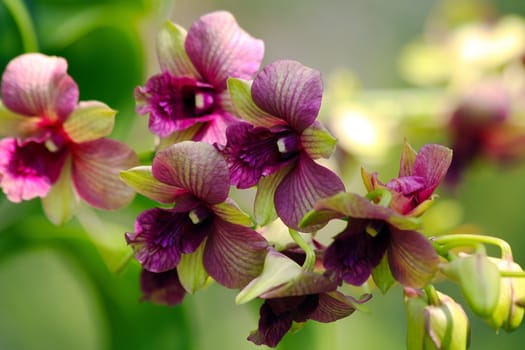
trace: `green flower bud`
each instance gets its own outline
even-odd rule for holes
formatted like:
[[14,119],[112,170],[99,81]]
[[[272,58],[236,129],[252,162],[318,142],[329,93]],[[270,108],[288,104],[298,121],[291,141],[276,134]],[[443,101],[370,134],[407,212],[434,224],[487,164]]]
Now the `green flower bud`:
[[478,252],[470,255],[463,255],[453,260],[442,267],[442,271],[446,276],[459,284],[464,295],[470,307],[474,313],[481,317],[490,317],[493,313],[498,303],[499,298],[501,278],[498,266],[492,262],[485,254]]
[[[525,297],[525,278],[501,277],[500,290],[498,302],[496,307],[492,314],[484,319],[491,327],[497,330],[501,328],[508,332],[510,332],[518,328],[521,323],[524,316],[525,310],[524,306],[520,304],[521,299]],[[523,271],[519,265],[511,261],[493,258],[492,261],[496,264],[500,271],[514,271],[519,272]]]
[[426,297],[413,291],[405,292],[405,306],[408,318],[407,327],[407,350],[464,350],[468,347],[470,331],[469,324],[467,316],[461,306],[449,297],[438,292],[435,295],[436,298],[430,304]]

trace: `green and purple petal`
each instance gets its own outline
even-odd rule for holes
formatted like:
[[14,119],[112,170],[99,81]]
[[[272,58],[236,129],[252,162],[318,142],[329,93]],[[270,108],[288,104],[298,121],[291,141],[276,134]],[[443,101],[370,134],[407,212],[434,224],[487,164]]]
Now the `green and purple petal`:
[[214,220],[212,230],[207,240],[203,258],[204,267],[211,277],[221,284],[229,288],[242,288],[261,273],[268,245],[265,239],[257,232],[247,227],[230,223],[217,217]]
[[83,102],[80,102],[77,107],[70,115],[63,125],[64,130],[72,141],[76,143],[80,143],[95,140],[109,135],[113,129],[116,111],[110,108],[106,104],[96,101],[87,101]]
[[254,79],[251,91],[254,102],[260,109],[286,121],[297,133],[300,133],[314,122],[319,112],[322,98],[323,88],[320,72],[305,66],[295,61],[283,60],[267,65]]
[[136,193],[119,178],[120,171],[136,166],[139,162],[138,158],[134,151],[128,146],[120,142],[109,139],[103,138],[97,140],[74,145],[73,152],[72,177],[77,192],[81,198],[94,207],[102,209],[118,209],[123,207],[131,202]]
[[355,304],[359,304],[368,300],[369,298],[362,301],[358,301],[337,291],[332,291],[334,292],[324,293],[319,295],[319,305],[310,317],[313,320],[324,323],[333,322],[351,315],[356,309]]
[[157,35],[156,42],[156,51],[160,67],[163,72],[167,71],[174,76],[188,76],[194,78],[201,79],[200,75],[196,70],[188,56],[185,50],[184,44],[186,39],[187,33],[185,29],[169,21],[166,21]]
[[[304,231],[305,229],[298,228],[299,223],[306,213],[313,209],[315,204],[321,199],[331,196],[339,192],[344,191],[344,185],[338,176],[330,170],[317,164],[306,155],[302,154],[297,162],[295,167],[286,175],[276,190],[275,195],[275,208],[277,213],[284,223],[291,228]],[[307,230],[310,231],[317,229],[317,227],[308,227]]]
[[192,24],[186,37],[185,45],[186,51],[193,64],[202,77],[219,91],[225,90],[228,77],[235,77],[250,80],[260,67],[264,52],[264,45],[262,41],[254,38],[243,30],[238,24],[231,13],[224,11],[218,11],[203,16]]
[[10,138],[0,140],[0,185],[9,200],[13,202],[19,202],[39,197],[45,197],[49,192],[51,187],[58,179],[61,172],[68,153],[64,150],[53,152],[49,151],[44,144],[34,142],[30,142],[20,145],[16,139]]
[[143,269],[141,273],[140,280],[142,295],[141,300],[150,302],[161,305],[174,306],[180,304],[183,300],[186,294],[186,292],[180,282],[176,268],[165,272],[157,273],[151,272]]
[[210,204],[217,204],[222,202],[227,198],[229,191],[229,174],[227,163],[215,148],[211,145],[205,143],[185,141],[180,143],[173,145],[157,153],[152,166],[153,176],[164,183],[187,190],[200,199]]
[[10,61],[3,73],[1,91],[4,105],[13,112],[28,116],[38,116],[50,120],[65,120],[77,105],[79,93],[77,85],[67,73],[67,61],[60,57],[48,56],[38,53],[28,53],[17,57]]
[[15,113],[8,109],[4,105],[0,99],[0,137],[17,137],[24,138],[32,136],[38,132],[39,124],[41,120],[39,117],[30,117],[23,115]]
[[414,231],[405,231],[396,229],[391,226],[390,233],[390,243],[387,255],[390,269],[394,278],[404,286],[416,288],[421,288],[428,284],[437,271],[439,260],[437,253],[426,237],[419,233]]

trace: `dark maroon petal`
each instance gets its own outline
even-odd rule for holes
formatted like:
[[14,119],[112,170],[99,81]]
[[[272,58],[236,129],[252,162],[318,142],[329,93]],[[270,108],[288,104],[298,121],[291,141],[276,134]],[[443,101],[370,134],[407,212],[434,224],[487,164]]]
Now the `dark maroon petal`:
[[188,141],[184,141],[173,145],[161,151],[159,151],[153,161],[152,170],[153,176],[162,182],[188,190],[194,195],[200,199],[210,204],[215,204],[223,202],[227,197],[230,189],[229,180],[229,173],[226,161],[213,146],[205,143]]
[[135,191],[126,184],[120,178],[120,171],[135,167],[139,162],[138,157],[132,149],[126,144],[110,139],[103,138],[97,140],[74,145],[73,152],[73,160],[72,175],[75,188],[80,197],[92,206],[97,208],[109,210],[122,208],[130,203],[134,197]]
[[277,188],[274,196],[276,212],[284,223],[288,226],[296,230],[303,231],[313,231],[319,228],[318,226],[300,229],[298,225],[307,212],[313,209],[318,200],[331,196],[339,192],[344,191],[344,185],[338,176],[330,170],[317,164],[307,156],[302,154],[296,165],[285,177]]
[[351,315],[356,310],[355,305],[357,301],[337,291],[334,291],[330,293],[324,293],[319,295],[319,304],[318,306],[310,318],[316,321],[326,323],[335,321]]
[[57,181],[66,160],[68,153],[66,149],[56,152],[51,152],[46,148],[44,144],[33,142],[28,142],[20,146],[16,139],[8,138],[0,141],[0,185],[10,201],[19,202],[23,200],[28,200],[37,197],[45,197],[53,184]]
[[305,66],[295,61],[284,60],[277,61],[265,67],[255,78],[252,87],[252,96],[255,104],[265,111],[284,120],[298,133],[300,133],[314,122],[318,114],[321,104],[323,90],[323,86],[320,74],[318,71]]
[[204,266],[209,275],[221,284],[229,288],[242,288],[261,273],[263,266],[266,253],[266,249],[268,245],[265,239],[257,232],[249,228],[224,221],[219,218],[215,218],[213,224],[212,232],[207,239],[203,259]]
[[391,227],[390,234],[390,244],[388,250],[388,258],[389,264],[392,274],[396,280],[405,286],[416,288],[420,288],[428,284],[437,271],[439,260],[437,253],[426,237],[419,233],[414,231],[404,231]]
[[292,138],[293,135],[288,128],[280,128],[273,130],[262,127],[254,127],[247,123],[239,123],[228,128],[226,132],[227,142],[226,146],[221,149],[229,165],[231,184],[239,188],[244,189],[256,185],[261,177],[270,175],[291,162],[298,153],[296,149],[282,154],[279,150],[278,143],[280,139]]
[[79,93],[77,85],[67,73],[67,62],[64,58],[44,55],[39,53],[29,53],[21,55],[10,61],[3,74],[1,91],[3,104],[12,111],[29,116],[38,116],[50,120],[65,119],[75,108],[78,102]]
[[264,45],[262,41],[254,38],[240,28],[234,17],[230,13],[223,11],[218,11],[203,16],[192,24],[188,32],[185,43],[186,51],[192,62],[204,79],[211,84],[218,90],[225,90],[228,77],[233,77],[245,79],[251,79],[259,67],[263,57]]
[[[388,228],[385,222],[376,220],[354,219],[350,219],[346,229],[338,235],[326,250],[324,256],[324,265],[327,270],[335,273],[336,277],[352,285],[362,285],[369,277],[373,268],[378,265],[387,249],[389,238]],[[378,231],[377,235],[373,237],[366,232],[369,227]]]
[[149,113],[149,128],[152,133],[162,137],[166,137],[176,131],[184,130],[198,123],[206,122],[212,120],[216,117],[217,98],[214,90],[210,85],[199,82],[193,78],[189,77],[174,77],[168,71],[155,75],[149,79],[144,87],[138,87],[135,91],[135,98],[137,102],[137,112],[143,115]]
[[190,253],[196,250],[205,238],[207,234],[206,228],[201,229],[192,223],[187,213],[176,213],[166,209],[155,208],[143,212],[139,215],[135,223],[135,233],[126,233],[126,241],[135,249],[135,257],[142,265],[146,269],[152,272],[164,272],[175,268],[179,262],[182,253]]
[[452,150],[444,146],[433,144],[429,144],[422,147],[418,153],[415,160],[414,165],[413,175],[425,179],[425,188],[418,193],[418,199],[419,203],[429,198],[445,176],[451,163],[452,157]]
[[319,273],[309,272],[303,271],[298,277],[287,283],[271,290],[260,295],[260,297],[265,299],[282,297],[303,295],[324,293],[334,291],[337,289],[338,285],[338,281],[337,281]]
[[151,272],[143,269],[141,273],[140,282],[143,295],[141,300],[147,301],[162,305],[173,306],[180,304],[183,300],[186,292],[180,282],[176,268],[165,272],[157,273]]

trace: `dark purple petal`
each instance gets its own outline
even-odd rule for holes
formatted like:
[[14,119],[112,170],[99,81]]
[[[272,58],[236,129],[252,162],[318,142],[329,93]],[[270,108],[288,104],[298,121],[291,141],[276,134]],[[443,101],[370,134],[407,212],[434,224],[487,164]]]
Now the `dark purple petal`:
[[[344,191],[344,185],[338,176],[330,170],[317,164],[307,156],[302,154],[296,165],[285,177],[277,188],[275,194],[275,204],[276,212],[285,224],[290,227],[297,230],[303,231],[306,229],[300,229],[298,225],[301,220],[314,206],[318,200],[331,196],[339,192]],[[312,231],[319,228],[309,226],[308,230]]]
[[16,139],[8,138],[0,141],[0,185],[9,200],[15,202],[32,199],[36,197],[45,197],[48,193],[51,187],[58,179],[63,167],[68,154],[66,150],[55,152],[50,152],[42,143],[28,142],[23,145],[19,145]]
[[186,292],[181,284],[176,268],[165,272],[157,273],[151,272],[143,269],[140,278],[141,290],[143,294],[141,300],[147,301],[162,305],[173,306],[180,304],[183,300]]
[[418,201],[421,202],[429,198],[445,176],[451,163],[452,157],[452,150],[444,146],[433,144],[429,144],[422,147],[416,157],[414,162],[413,175],[425,179],[425,188],[418,193]]
[[298,149],[292,149],[287,152],[281,153],[278,144],[279,140],[284,140],[288,138],[292,138],[298,140],[290,130],[286,128],[274,130],[262,127],[254,127],[247,123],[240,123],[229,127],[226,131],[227,141],[226,146],[221,149],[221,153],[224,154],[229,166],[231,184],[239,188],[244,189],[256,185],[261,177],[271,175],[281,168],[292,162],[298,153]]
[[73,158],[72,175],[75,188],[80,197],[92,206],[97,208],[109,210],[121,208],[129,204],[133,199],[135,194],[134,190],[124,183],[120,178],[120,171],[133,167],[139,164],[138,158],[134,151],[126,144],[114,140],[102,138],[97,140],[74,145],[73,152]]
[[266,300],[261,307],[259,325],[257,330],[251,333],[247,339],[258,345],[264,344],[271,347],[276,347],[281,340],[291,327],[293,321],[298,322],[306,322],[318,306],[319,300],[319,295],[311,295],[271,299]]
[[266,249],[268,245],[266,241],[260,234],[253,230],[243,226],[230,223],[216,217],[213,223],[213,231],[210,235],[207,240],[203,258],[204,266],[209,275],[221,284],[229,288],[242,288],[261,273],[266,253]]
[[172,76],[168,71],[152,76],[147,82],[145,86],[136,88],[135,93],[135,98],[137,102],[137,112],[142,115],[149,114],[149,128],[151,132],[159,136],[164,137],[169,136],[171,133],[189,128],[197,123],[201,123],[213,120],[218,117],[219,108],[216,99],[217,99],[214,88],[207,84],[199,82],[193,78],[189,77],[180,77]]
[[425,188],[425,178],[418,176],[406,176],[402,177],[398,177],[393,179],[385,185],[385,186],[394,191],[402,194],[406,196],[412,195],[416,192],[420,191]]
[[348,316],[352,314],[356,309],[354,304],[359,302],[337,291],[334,291],[330,293],[324,293],[319,295],[319,305],[310,317],[313,320],[324,323],[333,322]]
[[[324,256],[324,265],[327,270],[335,273],[336,277],[352,285],[362,285],[369,277],[373,268],[378,265],[387,249],[389,242],[389,235],[386,222],[376,220],[350,219],[346,229],[338,235],[326,250]],[[377,231],[375,238],[366,232],[371,228]]]
[[437,253],[426,237],[419,233],[414,231],[404,231],[391,227],[390,234],[390,245],[388,249],[388,258],[389,264],[392,274],[396,280],[405,286],[416,288],[420,288],[428,284],[437,271],[439,260]]
[[171,146],[161,151],[159,151],[153,161],[152,170],[153,176],[161,182],[188,190],[195,196],[204,201],[210,204],[215,204],[223,202],[227,197],[230,189],[229,182],[229,173],[226,161],[213,146],[205,143],[188,141],[184,141]]
[[179,262],[182,253],[191,253],[196,250],[206,237],[209,231],[209,227],[205,226],[201,227],[193,224],[187,212],[177,213],[166,209],[154,208],[141,213],[136,220],[135,225],[135,233],[126,233],[126,241],[135,249],[135,257],[142,265],[146,269],[152,272],[164,272],[175,268]]
[[226,82],[228,77],[233,77],[245,79],[251,79],[259,67],[263,57],[264,45],[262,41],[254,38],[240,28],[234,17],[230,13],[223,11],[218,11],[203,16],[192,24],[188,32],[185,43],[186,52],[196,68],[205,80],[214,86],[218,91],[226,89]]
[[73,111],[77,104],[79,94],[77,85],[67,73],[67,61],[60,57],[48,56],[38,53],[29,53],[17,57],[8,64],[2,76],[2,101],[5,106],[14,112],[29,116],[39,116],[51,120],[64,119]]
[[321,104],[323,90],[323,86],[320,74],[318,71],[305,66],[295,61],[284,60],[277,61],[265,67],[255,78],[252,87],[252,96],[255,104],[263,110],[286,121],[297,133],[300,133],[314,122],[319,112]]

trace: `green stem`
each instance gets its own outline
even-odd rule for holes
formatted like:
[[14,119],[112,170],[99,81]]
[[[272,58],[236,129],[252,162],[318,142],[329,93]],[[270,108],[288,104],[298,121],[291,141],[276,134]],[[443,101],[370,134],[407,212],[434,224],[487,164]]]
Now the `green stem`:
[[367,193],[366,198],[370,200],[375,200],[380,197],[379,203],[378,203],[380,206],[387,207],[391,204],[392,196],[391,192],[385,189],[377,189]]
[[23,1],[19,0],[3,0],[6,6],[17,26],[19,31],[25,52],[38,52],[38,44],[35,30],[31,18]]
[[316,260],[316,256],[314,251],[312,248],[296,230],[289,229],[290,234],[292,238],[298,245],[306,254],[306,257],[302,267],[305,271],[309,271],[309,272],[313,271],[315,264]]
[[434,286],[430,284],[426,286],[425,285],[424,290],[428,298],[428,302],[430,305],[437,306],[441,305],[441,301]]
[[445,252],[453,248],[465,246],[478,246],[479,243],[483,243],[493,245],[499,247],[501,251],[502,259],[512,259],[512,251],[510,245],[502,239],[490,236],[469,234],[454,234],[450,235],[446,235],[434,237],[431,239],[434,246],[440,255]]
[[500,271],[500,276],[502,277],[521,278],[525,278],[525,271]]

